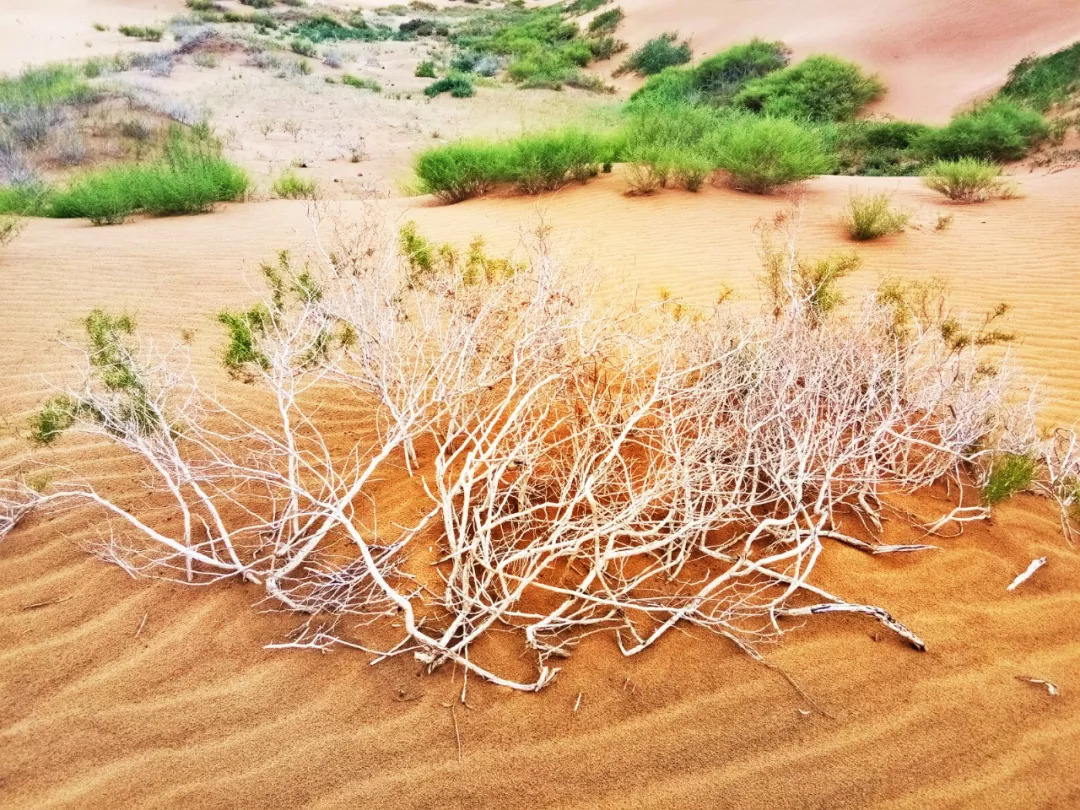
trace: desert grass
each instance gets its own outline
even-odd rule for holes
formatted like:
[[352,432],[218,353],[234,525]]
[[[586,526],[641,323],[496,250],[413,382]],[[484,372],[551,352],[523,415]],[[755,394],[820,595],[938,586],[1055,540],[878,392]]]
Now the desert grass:
[[894,209],[890,195],[885,193],[871,194],[860,194],[852,193],[849,199],[849,209],[842,220],[852,239],[859,241],[866,241],[903,232],[912,217],[909,213]]
[[276,178],[272,186],[272,190],[275,196],[285,199],[313,199],[317,192],[317,183],[313,180],[301,177],[291,170],[287,170]]
[[929,166],[923,175],[924,185],[956,202],[967,204],[983,202],[995,198],[1009,198],[1017,194],[1015,184],[1003,175],[1002,168],[997,164],[983,160],[965,157],[954,160],[939,160]]

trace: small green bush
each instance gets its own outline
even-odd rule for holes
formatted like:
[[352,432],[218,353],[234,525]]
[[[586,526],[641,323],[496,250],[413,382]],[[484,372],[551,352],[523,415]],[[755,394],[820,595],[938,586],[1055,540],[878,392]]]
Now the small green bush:
[[351,17],[347,26],[328,14],[320,14],[299,22],[288,29],[290,35],[317,44],[329,41],[380,41],[395,38],[395,32],[387,27],[370,25],[359,14]]
[[508,153],[504,146],[480,142],[458,142],[423,152],[417,157],[414,168],[419,179],[421,192],[435,195],[444,202],[453,203],[484,194],[507,177]]
[[472,79],[466,74],[454,72],[437,80],[424,89],[424,93],[429,97],[433,98],[447,91],[453,98],[466,98],[475,95],[475,90]]
[[913,148],[927,159],[951,160],[964,157],[971,157],[997,161],[1020,160],[1036,145],[1049,135],[1049,125],[1039,113],[1006,100],[996,100],[970,111],[957,116],[946,126],[938,129],[929,129],[916,139]]
[[872,240],[884,236],[902,232],[910,220],[910,214],[893,209],[889,195],[884,193],[863,195],[853,193],[849,200],[849,210],[844,219],[845,224],[852,238],[858,241]]
[[125,36],[146,41],[156,42],[160,41],[164,33],[163,29],[149,26],[122,25],[118,27],[118,31]]
[[588,26],[588,32],[595,36],[613,34],[624,18],[624,12],[620,7],[616,7],[597,14],[591,21]]
[[431,78],[433,79],[437,77],[435,63],[431,60],[424,60],[418,64],[414,72],[414,77],[425,78]]
[[822,133],[827,149],[835,155],[838,173],[872,176],[909,176],[918,174],[922,166],[921,158],[913,151],[913,145],[930,127],[917,123],[901,121],[876,121],[856,120],[848,122],[822,125]]
[[362,77],[357,77],[350,74],[342,74],[341,79],[342,83],[357,89],[368,90],[379,94],[383,89],[381,84],[373,79]]
[[678,34],[674,32],[667,32],[647,42],[631,54],[615,72],[616,76],[632,72],[645,76],[657,74],[669,67],[685,64],[691,60],[692,51],[688,41],[678,42]]
[[830,170],[833,163],[824,150],[819,134],[790,120],[779,118],[761,118],[738,122],[716,137],[714,148],[716,165],[728,173],[732,186],[740,190],[764,194],[784,185],[805,180]]
[[317,49],[314,42],[308,39],[301,37],[295,37],[290,43],[290,47],[293,52],[302,56],[313,58],[317,56]]
[[4,247],[9,243],[14,240],[21,230],[22,224],[19,218],[6,214],[0,215],[0,248]]
[[994,506],[1029,488],[1035,478],[1036,470],[1036,461],[1029,456],[1012,453],[1006,453],[995,461],[982,490],[983,501],[988,506]]
[[581,130],[569,129],[555,132],[525,135],[506,145],[504,176],[522,192],[532,194],[558,189],[571,180],[584,182],[598,174],[602,166],[613,158],[614,149],[610,141]]
[[924,183],[927,187],[944,195],[954,201],[967,204],[981,202],[996,197],[1011,197],[1015,192],[1014,188],[1002,175],[1002,168],[996,164],[976,158],[964,158],[936,161],[927,168],[924,174]]
[[317,190],[317,183],[313,180],[302,178],[291,170],[287,170],[274,181],[272,188],[273,193],[277,196],[284,199],[313,199]]
[[851,120],[867,104],[877,98],[884,90],[884,86],[876,77],[864,75],[857,65],[827,56],[814,56],[800,63],[752,80],[734,97],[733,103],[748,110],[766,115],[821,122]]

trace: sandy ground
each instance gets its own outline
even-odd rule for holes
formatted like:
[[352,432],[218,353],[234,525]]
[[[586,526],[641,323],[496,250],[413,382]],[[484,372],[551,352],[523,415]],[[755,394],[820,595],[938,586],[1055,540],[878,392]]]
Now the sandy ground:
[[[106,806],[669,807],[1074,807],[1080,804],[1080,775],[1073,764],[1080,739],[1080,554],[1066,546],[1047,503],[1021,496],[938,552],[912,559],[872,558],[831,546],[817,567],[823,587],[888,608],[928,641],[929,652],[918,654],[857,619],[823,617],[791,633],[766,657],[791,675],[823,711],[816,711],[779,676],[712,637],[673,636],[634,660],[622,658],[610,639],[589,639],[546,693],[529,697],[474,683],[467,708],[456,709],[463,751],[459,762],[449,704],[460,691],[460,672],[422,676],[404,659],[369,668],[364,655],[264,651],[292,625],[288,618],[251,610],[258,593],[239,584],[198,590],[132,579],[86,555],[83,546],[106,528],[79,513],[35,518],[0,544],[0,806],[21,808]],[[304,202],[272,201],[227,206],[210,216],[138,221],[106,229],[71,221],[34,221],[0,257],[0,470],[72,466],[123,499],[145,498],[134,472],[109,449],[68,438],[49,450],[33,451],[23,438],[26,417],[70,364],[60,340],[78,336],[78,319],[95,306],[133,312],[146,332],[167,341],[191,329],[194,372],[211,385],[229,386],[215,360],[223,338],[213,313],[254,299],[258,264],[284,246],[302,249],[311,237]],[[1080,415],[1080,171],[1022,174],[1023,198],[967,207],[948,205],[910,179],[819,178],[803,189],[801,247],[808,254],[855,248],[865,260],[850,289],[872,288],[884,276],[947,278],[957,307],[973,315],[1002,301],[1011,303],[1017,366],[1042,389],[1046,424],[1072,424]],[[411,43],[388,43],[359,49],[348,71],[379,78],[398,99],[326,84],[321,65],[312,76],[277,79],[229,53],[214,70],[181,63],[167,80],[129,73],[120,78],[209,109],[232,154],[255,172],[261,189],[286,165],[301,163],[332,198],[394,194],[417,146],[465,134],[512,131],[594,111],[596,98],[484,88],[469,102],[404,98],[423,84],[410,75],[424,51]],[[802,54],[828,49],[882,71],[892,88],[884,108],[899,114],[937,118],[999,80],[1018,57],[1080,38],[1074,3],[847,2],[625,0],[628,39],[676,27],[705,52],[755,34],[784,37]],[[688,301],[708,302],[724,284],[735,289],[738,306],[754,306],[755,223],[792,203],[786,196],[757,197],[714,188],[630,200],[615,175],[539,198],[494,197],[445,208],[423,198],[384,200],[381,209],[397,222],[415,218],[427,235],[461,244],[481,232],[495,250],[509,250],[542,221],[571,261],[600,268],[604,297],[653,299],[662,286]],[[182,6],[109,0],[13,2],[0,9],[0,68],[133,46],[89,23],[155,22]],[[902,235],[855,247],[837,221],[851,190],[887,191],[914,215],[914,226]],[[1049,565],[1015,594],[1004,588],[1036,556]],[[1016,676],[1044,677],[1063,689],[1057,699]],[[337,215],[357,219],[363,204],[343,199]],[[909,504],[920,515],[940,507],[926,496]],[[345,153],[360,137],[364,156],[354,164]],[[279,125],[294,118],[305,123],[296,138]],[[933,230],[941,214],[954,216],[950,228]]]

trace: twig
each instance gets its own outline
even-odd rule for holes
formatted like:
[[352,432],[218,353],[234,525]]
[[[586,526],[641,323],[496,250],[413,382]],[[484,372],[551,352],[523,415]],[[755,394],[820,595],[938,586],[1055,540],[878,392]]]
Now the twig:
[[47,606],[58,604],[69,600],[74,597],[70,595],[40,602],[39,602],[20,605],[21,610],[31,610]]
[[574,705],[573,712],[575,714],[577,713],[582,701],[583,693],[579,693],[576,700]]
[[1018,680],[1036,685],[1044,686],[1050,696],[1055,697],[1060,696],[1060,690],[1056,685],[1049,681],[1042,679],[1029,676],[1016,676],[1017,681]]
[[450,712],[453,723],[453,725],[457,750],[457,758],[458,762],[462,762],[462,746],[460,732],[453,704],[450,704]]
[[140,635],[147,621],[148,613],[144,613],[144,615],[141,621],[135,634],[136,639]]
[[1009,592],[1014,591],[1017,587],[1025,582],[1037,571],[1047,563],[1047,557],[1044,556],[1036,559],[1031,562],[1025,571],[1018,575],[1006,589]]

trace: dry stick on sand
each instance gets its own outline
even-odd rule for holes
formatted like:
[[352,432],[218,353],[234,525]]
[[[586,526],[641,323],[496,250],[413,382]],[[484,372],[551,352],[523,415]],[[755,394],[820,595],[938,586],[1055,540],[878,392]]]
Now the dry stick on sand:
[[460,732],[456,716],[454,705],[451,703],[449,707],[453,725],[457,751],[457,760],[460,764],[463,756],[462,751],[462,746]]
[[1060,690],[1056,685],[1046,680],[1029,676],[1016,676],[1017,680],[1033,684],[1034,685],[1044,686],[1051,697],[1056,697],[1060,695]]
[[1042,567],[1047,564],[1047,557],[1044,556],[1036,559],[1031,562],[1025,571],[1021,572],[1005,589],[1009,592],[1013,591],[1027,580]]
[[139,637],[147,621],[148,617],[148,613],[144,613],[144,614],[135,634],[135,638]]
[[69,595],[67,596],[61,597],[39,602],[20,605],[20,610],[32,610],[65,602],[73,598],[73,596]]
[[[181,521],[170,530],[81,481],[40,492],[0,481],[0,535],[31,509],[93,508],[113,521],[96,553],[128,572],[198,585],[228,579],[247,581],[300,620],[293,637],[273,647],[362,650],[378,661],[411,654],[430,670],[449,664],[494,683],[529,692],[545,687],[583,637],[611,633],[626,657],[647,650],[675,627],[695,626],[731,638],[745,651],[783,635],[783,617],[854,611],[877,621],[920,650],[921,638],[880,607],[852,603],[813,584],[814,566],[831,538],[874,554],[928,547],[877,545],[836,532],[841,517],[880,528],[886,494],[949,482],[960,493],[980,483],[997,451],[1028,451],[1047,460],[1047,492],[1061,499],[1080,467],[1078,446],[1059,433],[1052,447],[1035,446],[1031,409],[1010,399],[1008,367],[989,363],[977,341],[958,348],[941,339],[945,306],[898,314],[898,305],[872,296],[834,315],[821,310],[822,292],[801,278],[794,243],[766,255],[768,305],[755,315],[721,307],[688,314],[662,303],[623,311],[597,310],[588,275],[568,272],[542,241],[522,266],[491,260],[425,262],[399,255],[393,237],[374,226],[335,231],[332,249],[316,238],[317,266],[269,270],[270,292],[254,316],[236,316],[246,353],[233,363],[268,404],[258,421],[210,396],[190,377],[186,346],[163,353],[107,320],[86,350],[80,376],[63,391],[73,429],[113,442],[140,459]],[[375,482],[410,476],[428,501],[420,517],[405,527],[382,520]],[[505,675],[502,661],[478,663],[473,644],[510,628],[536,662],[529,676]],[[406,565],[430,546],[438,553],[425,582]],[[364,630],[375,622],[397,639],[376,648]],[[940,524],[986,519],[960,504]],[[325,417],[328,403],[340,408],[348,423]]]

